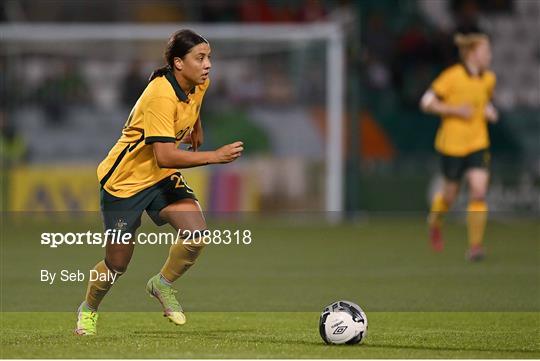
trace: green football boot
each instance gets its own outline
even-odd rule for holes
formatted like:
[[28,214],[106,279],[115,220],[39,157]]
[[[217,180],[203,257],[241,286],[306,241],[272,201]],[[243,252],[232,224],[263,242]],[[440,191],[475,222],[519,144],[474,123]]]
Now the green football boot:
[[77,327],[74,332],[76,335],[87,336],[92,335],[96,335],[97,331],[97,327],[98,313],[88,307],[84,300],[79,307],[77,313]]
[[159,301],[162,306],[164,314],[170,321],[177,325],[182,325],[186,323],[186,318],[180,305],[174,294],[178,292],[172,288],[172,287],[161,282],[159,273],[150,279],[146,285],[146,289],[148,293]]

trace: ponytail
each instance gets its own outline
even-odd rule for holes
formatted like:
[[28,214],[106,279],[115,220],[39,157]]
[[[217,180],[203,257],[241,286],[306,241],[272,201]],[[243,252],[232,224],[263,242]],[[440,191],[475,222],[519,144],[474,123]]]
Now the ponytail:
[[151,81],[157,77],[159,77],[163,76],[170,71],[171,71],[171,67],[169,65],[165,65],[167,66],[164,66],[154,70],[150,76],[148,81],[150,82]]

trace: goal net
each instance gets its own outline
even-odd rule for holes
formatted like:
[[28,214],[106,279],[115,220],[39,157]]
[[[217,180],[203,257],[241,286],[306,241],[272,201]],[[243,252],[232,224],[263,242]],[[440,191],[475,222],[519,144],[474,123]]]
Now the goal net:
[[[151,71],[164,63],[162,55],[169,35],[180,28],[190,28],[208,39],[212,48],[211,87],[207,93],[201,115],[205,131],[205,149],[215,148],[232,141],[241,140],[245,142],[246,152],[242,160],[228,167],[212,167],[186,176],[196,190],[204,187],[206,208],[218,210],[292,210],[328,211],[328,218],[338,219],[343,209],[343,153],[344,61],[343,36],[339,26],[330,23],[304,25],[221,25],[183,24],[150,25],[66,24],[0,25],[4,107],[7,123],[25,145],[25,161],[33,166],[68,164],[93,166],[102,159],[118,137],[131,108],[142,90]],[[212,188],[227,187],[240,195],[224,201]],[[23,200],[9,201],[14,208],[23,207]]]

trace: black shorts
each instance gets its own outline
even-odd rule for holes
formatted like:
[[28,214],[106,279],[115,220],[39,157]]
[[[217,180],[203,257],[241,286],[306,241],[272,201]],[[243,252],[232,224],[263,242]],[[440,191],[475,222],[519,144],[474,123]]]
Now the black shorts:
[[105,189],[101,188],[100,196],[101,208],[105,229],[120,230],[133,233],[140,226],[142,213],[146,210],[147,213],[156,225],[162,225],[167,222],[159,217],[159,212],[168,205],[174,203],[179,200],[187,198],[197,200],[196,196],[186,183],[180,172],[176,172],[152,186],[139,192],[132,196],[127,198],[122,198],[111,195]]
[[467,170],[473,168],[482,168],[489,169],[491,155],[490,157],[489,149],[482,149],[462,157],[458,157],[441,154],[441,161],[442,171],[446,179],[453,181],[459,181]]

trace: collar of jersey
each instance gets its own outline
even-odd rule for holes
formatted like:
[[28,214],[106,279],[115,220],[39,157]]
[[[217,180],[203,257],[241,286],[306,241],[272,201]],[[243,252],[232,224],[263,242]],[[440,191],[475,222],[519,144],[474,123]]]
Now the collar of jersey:
[[[166,78],[169,82],[173,88],[178,99],[183,102],[188,103],[189,99],[181,88],[176,79],[171,71],[168,71],[165,75]],[[195,91],[195,88],[193,88],[191,92],[192,95]]]
[[472,78],[476,78],[474,77],[480,78],[482,77],[484,72],[482,71],[475,75],[476,74],[473,74],[467,66],[465,62],[460,62],[460,63],[464,69],[467,75]]

